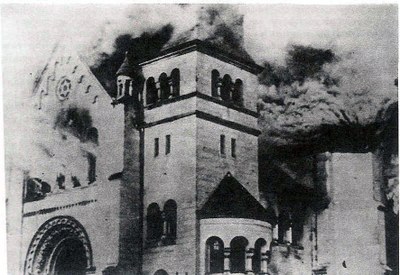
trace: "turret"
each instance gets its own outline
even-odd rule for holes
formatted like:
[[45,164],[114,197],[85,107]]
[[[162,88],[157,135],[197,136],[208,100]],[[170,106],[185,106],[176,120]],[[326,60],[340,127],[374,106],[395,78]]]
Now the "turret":
[[113,98],[113,104],[117,104],[130,102],[134,103],[135,107],[139,107],[138,104],[142,102],[142,93],[144,85],[144,79],[141,68],[139,66],[131,64],[130,60],[129,62],[128,52],[126,52],[124,61],[119,69],[116,74],[117,78],[117,93],[116,98]]

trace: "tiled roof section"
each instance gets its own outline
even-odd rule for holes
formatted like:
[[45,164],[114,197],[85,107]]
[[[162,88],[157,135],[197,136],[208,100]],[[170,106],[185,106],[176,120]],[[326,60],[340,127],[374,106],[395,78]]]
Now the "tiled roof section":
[[229,172],[224,178],[216,189],[212,194],[199,212],[200,219],[215,218],[243,218],[259,220],[268,222],[272,224],[277,220],[273,211],[268,211],[235,179]]

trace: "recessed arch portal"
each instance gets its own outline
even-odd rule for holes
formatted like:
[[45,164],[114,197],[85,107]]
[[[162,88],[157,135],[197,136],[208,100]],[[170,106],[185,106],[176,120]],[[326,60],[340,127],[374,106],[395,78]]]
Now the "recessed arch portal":
[[24,274],[34,275],[45,274],[53,274],[57,275],[72,274],[86,274],[86,271],[93,270],[93,259],[91,245],[87,234],[84,228],[78,221],[71,217],[67,216],[59,216],[49,220],[42,225],[35,234],[28,249],[25,263]]

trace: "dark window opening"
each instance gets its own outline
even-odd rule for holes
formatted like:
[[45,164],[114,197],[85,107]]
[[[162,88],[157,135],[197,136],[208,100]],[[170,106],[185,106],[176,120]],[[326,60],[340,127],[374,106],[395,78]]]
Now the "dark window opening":
[[87,134],[87,140],[91,142],[92,142],[97,145],[99,144],[98,141],[98,132],[97,128],[93,127],[92,127],[88,129]]
[[155,138],[154,141],[154,155],[156,158],[159,154],[159,138]]
[[177,235],[177,205],[175,201],[173,200],[169,200],[165,203],[164,210],[165,224],[166,228],[164,229],[165,231],[165,244],[175,244],[176,239]]
[[166,140],[165,149],[165,153],[166,155],[170,153],[171,149],[171,137],[170,135],[166,135]]
[[146,83],[146,103],[147,105],[156,103],[158,99],[158,93],[154,78],[153,77],[149,77]]
[[224,271],[224,246],[223,242],[220,238],[216,237],[210,237],[206,242],[206,271],[208,274],[223,273]]
[[255,244],[254,251],[254,255],[252,261],[252,269],[255,274],[256,272],[256,274],[261,272],[261,258],[263,250],[266,245],[266,241],[263,239],[258,239]]
[[147,241],[149,246],[153,246],[157,245],[158,241],[161,239],[163,231],[163,224],[161,212],[159,207],[157,203],[153,203],[148,206],[147,211]]
[[125,96],[129,96],[131,95],[130,92],[131,81],[130,79],[126,79],[125,82],[125,89],[124,94]]
[[231,246],[231,251],[230,258],[231,268],[230,269],[231,273],[245,273],[245,267],[246,249],[248,242],[246,238],[242,237],[236,237],[231,241],[230,248]]
[[26,181],[26,192],[24,197],[24,201],[27,202],[38,200],[44,198],[46,194],[51,192],[51,186],[46,182],[45,182],[38,178],[31,178]]
[[220,153],[221,155],[225,155],[225,135],[220,135]]
[[80,187],[81,185],[80,181],[79,180],[76,176],[71,176],[71,180],[73,185],[73,188]]
[[158,270],[153,274],[156,275],[168,275],[168,273],[164,270],[160,269],[162,270]]
[[232,93],[232,100],[235,105],[239,106],[243,106],[243,83],[240,79],[236,79]]
[[227,73],[223,78],[222,80],[221,95],[222,100],[226,101],[230,101],[231,99],[232,82],[231,78]]
[[213,97],[217,97],[221,96],[219,94],[218,88],[220,83],[220,75],[218,71],[217,70],[213,70],[211,74],[211,93]]
[[236,158],[236,139],[232,138],[231,141],[231,156],[235,158]]
[[88,167],[88,184],[90,184],[96,181],[96,156],[90,153],[87,153]]
[[65,188],[65,177],[61,172],[57,177],[56,181],[59,189],[64,190]]
[[175,68],[176,69],[173,69],[171,73],[172,91],[172,96],[175,97],[180,95],[180,73],[179,69]]
[[169,98],[171,94],[169,82],[168,77],[166,73],[162,73],[159,78],[160,87],[161,93],[161,99],[164,100]]

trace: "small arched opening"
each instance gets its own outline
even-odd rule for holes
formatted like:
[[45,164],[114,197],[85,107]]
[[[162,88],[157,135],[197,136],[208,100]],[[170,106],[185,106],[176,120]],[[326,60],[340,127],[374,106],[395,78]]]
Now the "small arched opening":
[[171,73],[172,91],[172,96],[175,97],[180,95],[180,73],[179,69],[175,68],[176,69],[173,69]]
[[146,217],[147,225],[147,242],[149,246],[152,246],[157,245],[158,241],[161,239],[163,231],[163,224],[161,212],[159,207],[157,203],[153,203],[148,206],[147,211],[147,219]]
[[161,269],[159,270],[158,270],[153,274],[156,275],[168,275],[168,274],[165,270]]
[[227,74],[223,77],[222,81],[221,92],[221,96],[222,100],[226,101],[230,101],[231,99],[232,81],[231,76]]
[[214,68],[211,73],[211,93],[213,97],[219,97],[218,85],[220,84],[220,74],[217,69],[216,71]]
[[248,244],[248,240],[244,237],[240,236],[236,237],[231,241],[230,246],[231,250],[230,259],[231,268],[230,269],[231,273],[245,273],[246,269],[245,271],[246,248]]
[[165,227],[165,244],[173,244],[176,242],[177,232],[177,205],[175,201],[173,200],[169,200],[165,203],[164,207]]
[[236,79],[236,81],[235,81],[232,93],[232,100],[234,104],[241,107],[242,105],[243,107],[243,83],[240,79]]
[[161,93],[161,99],[164,100],[169,98],[171,94],[170,86],[169,84],[168,77],[166,73],[162,73],[159,78],[160,87]]
[[253,272],[257,274],[261,272],[261,267],[262,253],[266,253],[267,247],[267,243],[265,239],[261,238],[255,242],[254,249],[254,255],[252,261],[252,268]]
[[158,95],[157,88],[155,83],[155,79],[153,77],[149,77],[146,82],[146,103],[147,105],[156,103],[158,99]]
[[212,274],[223,273],[224,269],[224,245],[223,241],[219,238],[214,236],[207,239],[206,244],[206,270],[207,274]]

